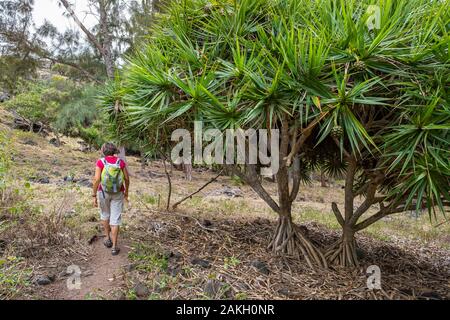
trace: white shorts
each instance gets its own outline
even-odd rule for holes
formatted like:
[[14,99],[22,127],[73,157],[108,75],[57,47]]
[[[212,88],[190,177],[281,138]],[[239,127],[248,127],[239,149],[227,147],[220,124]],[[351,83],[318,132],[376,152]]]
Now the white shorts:
[[122,192],[114,193],[110,193],[98,191],[97,195],[99,202],[100,212],[100,216],[101,220],[108,221],[110,225],[115,226],[121,226],[121,218],[123,210],[124,202],[124,195]]

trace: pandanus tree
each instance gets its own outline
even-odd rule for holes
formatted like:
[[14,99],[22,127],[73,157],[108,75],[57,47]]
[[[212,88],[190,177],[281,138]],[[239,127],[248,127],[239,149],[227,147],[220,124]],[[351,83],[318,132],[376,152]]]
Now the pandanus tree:
[[[360,183],[360,192],[353,192],[351,201],[346,201],[345,218],[340,214],[337,205],[332,206],[345,231],[350,218],[354,215],[353,196],[364,195],[374,204],[371,194],[373,188],[371,182],[379,172],[372,167],[381,168],[388,178],[376,185],[393,191],[402,187],[395,179],[401,174],[404,184],[416,182],[397,166],[412,160],[408,157],[389,165],[389,159],[396,158],[389,135],[409,124],[415,112],[410,109],[416,103],[423,107],[428,99],[418,98],[413,103],[410,83],[420,83],[421,79],[412,80],[417,73],[411,61],[411,70],[402,70],[398,63],[406,63],[408,48],[396,47],[397,36],[406,36],[405,43],[414,42],[414,36],[407,33],[408,23],[404,27],[400,9],[410,1],[381,1],[382,23],[380,29],[364,30],[368,16],[366,12],[370,1],[243,0],[225,1],[187,0],[171,2],[155,25],[146,45],[130,57],[122,75],[121,85],[104,97],[105,101],[119,93],[123,106],[120,124],[129,139],[141,139],[148,144],[171,148],[170,133],[180,127],[192,129],[194,120],[202,120],[204,127],[221,129],[256,129],[279,130],[279,170],[275,173],[279,199],[274,198],[264,187],[257,164],[247,163],[233,166],[234,172],[245,180],[254,190],[278,215],[278,223],[269,246],[272,252],[304,257],[310,266],[325,267],[342,253],[340,242],[324,253],[292,221],[292,205],[310,168],[320,163],[325,164],[329,172],[346,172],[346,191]],[[436,124],[437,141],[445,140],[443,120]],[[439,152],[439,171],[447,163],[440,144],[433,152]],[[440,99],[431,117],[448,111]],[[352,255],[355,246],[343,246]],[[411,1],[426,7],[427,1]],[[437,201],[443,197],[426,194]],[[438,171],[439,177],[445,179],[445,172]],[[391,59],[394,53],[401,58]],[[438,2],[428,1],[430,6]]]
[[[332,66],[335,82],[331,94],[323,98],[322,103],[330,108],[327,116],[321,124],[321,137],[330,136],[339,147],[346,169],[344,207],[340,209],[335,202],[331,207],[343,231],[341,239],[324,252],[328,262],[348,266],[358,266],[355,234],[388,215],[405,211],[428,209],[430,216],[438,211],[444,213],[450,202],[450,112],[448,96],[449,38],[448,34],[449,22],[448,1],[384,1],[380,3],[379,24],[375,29],[368,28],[366,19],[355,19],[364,9],[363,2],[356,3],[348,2],[338,10],[331,5],[324,9],[333,19],[323,19],[324,15],[310,16],[313,24],[332,33],[331,50],[340,56]],[[354,96],[359,92],[364,98]],[[362,198],[360,206],[355,203]]]

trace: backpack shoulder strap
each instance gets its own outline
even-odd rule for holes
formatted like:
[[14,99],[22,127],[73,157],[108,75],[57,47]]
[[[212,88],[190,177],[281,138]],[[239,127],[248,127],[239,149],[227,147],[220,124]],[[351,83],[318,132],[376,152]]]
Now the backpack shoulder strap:
[[116,165],[120,166],[120,162],[121,160],[119,157],[116,162]]
[[104,158],[100,158],[100,161],[104,164],[102,165],[106,166],[106,159]]

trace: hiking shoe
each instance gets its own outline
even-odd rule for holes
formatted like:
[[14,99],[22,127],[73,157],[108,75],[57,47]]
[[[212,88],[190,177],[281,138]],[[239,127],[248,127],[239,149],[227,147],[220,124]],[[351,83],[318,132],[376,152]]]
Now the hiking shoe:
[[113,256],[115,256],[119,254],[120,250],[119,248],[113,248],[111,252]]
[[104,241],[104,243],[105,247],[110,248],[114,245],[113,244],[111,240],[112,239],[108,239]]

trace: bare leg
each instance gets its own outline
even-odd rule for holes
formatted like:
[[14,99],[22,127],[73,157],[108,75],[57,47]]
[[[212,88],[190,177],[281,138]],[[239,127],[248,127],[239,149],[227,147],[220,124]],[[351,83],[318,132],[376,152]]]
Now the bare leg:
[[109,220],[102,220],[102,223],[103,225],[106,238],[109,239],[111,238],[110,234],[111,232],[111,228],[109,224]]
[[111,234],[112,238],[113,248],[117,248],[117,243],[119,230],[119,226],[111,226]]

